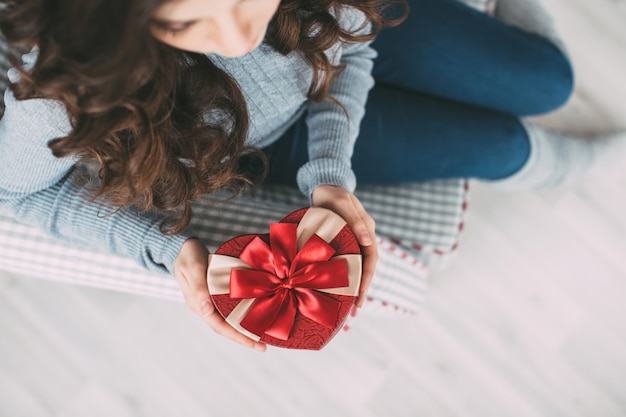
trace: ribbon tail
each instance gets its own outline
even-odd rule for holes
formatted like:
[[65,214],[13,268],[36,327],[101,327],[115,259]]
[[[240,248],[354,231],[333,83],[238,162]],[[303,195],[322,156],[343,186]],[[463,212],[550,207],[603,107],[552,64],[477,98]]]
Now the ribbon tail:
[[241,327],[261,337],[277,318],[280,312],[287,291],[282,291],[273,295],[257,299],[248,311],[246,315],[240,323]]
[[298,307],[298,303],[296,297],[292,292],[288,292],[285,300],[282,305],[278,315],[272,325],[264,333],[268,335],[281,340],[287,340],[289,337],[295,321],[295,318]]
[[275,223],[270,225],[270,245],[276,274],[280,279],[284,278],[288,275],[290,266],[297,252],[297,225],[289,223]]
[[298,309],[301,314],[315,321],[328,328],[333,328],[338,320],[341,304],[342,303],[330,296],[311,289],[298,288],[297,291]]

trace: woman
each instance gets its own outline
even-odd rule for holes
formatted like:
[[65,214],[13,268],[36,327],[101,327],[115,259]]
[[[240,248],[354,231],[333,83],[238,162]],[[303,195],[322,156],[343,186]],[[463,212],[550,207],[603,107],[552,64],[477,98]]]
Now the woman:
[[[219,333],[262,351],[266,347],[241,335],[214,314],[205,282],[207,251],[202,243],[183,232],[191,217],[190,200],[228,186],[236,191],[255,181],[269,159],[268,181],[296,182],[314,205],[329,208],[347,219],[364,250],[363,283],[358,303],[362,301],[376,263],[374,222],[353,194],[357,177],[360,183],[391,183],[432,178],[471,177],[525,186],[553,185],[592,166],[588,143],[546,131],[519,120],[520,116],[548,111],[562,104],[570,94],[573,80],[571,67],[548,22],[535,25],[544,15],[533,0],[528,8],[512,8],[513,0],[501,3],[499,18],[525,31],[487,17],[451,0],[413,0],[407,23],[384,31],[372,46],[373,31],[395,22],[381,17],[385,1],[224,0],[128,1],[7,1],[0,26],[10,41],[38,47],[25,58],[24,68],[11,70],[12,92],[7,93],[7,111],[0,123],[0,203],[22,221],[41,226],[57,237],[84,244],[102,244],[116,254],[132,257],[146,267],[176,274],[189,307]],[[402,16],[402,11],[386,10],[387,16]],[[92,176],[88,164],[95,164],[100,172]],[[376,50],[380,54],[372,70]]]

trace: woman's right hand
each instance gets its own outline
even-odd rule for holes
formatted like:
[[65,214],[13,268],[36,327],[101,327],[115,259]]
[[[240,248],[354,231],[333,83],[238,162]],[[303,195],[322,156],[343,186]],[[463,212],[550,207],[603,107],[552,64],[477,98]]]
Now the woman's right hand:
[[256,342],[240,333],[232,327],[216,312],[210,297],[207,281],[208,257],[209,253],[205,245],[196,238],[191,238],[184,243],[175,261],[174,268],[174,273],[182,290],[187,306],[200,317],[217,333],[245,346],[261,351],[266,351],[266,344]]

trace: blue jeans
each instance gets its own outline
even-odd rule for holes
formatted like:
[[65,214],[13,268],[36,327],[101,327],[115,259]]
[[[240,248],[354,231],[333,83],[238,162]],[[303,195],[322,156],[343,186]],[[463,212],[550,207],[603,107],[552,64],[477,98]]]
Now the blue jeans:
[[[454,0],[408,0],[411,10],[408,19],[398,27],[384,29],[373,45],[379,55],[375,62],[373,73],[376,83],[369,96],[352,162],[359,184],[388,184],[446,178],[467,178],[496,179],[508,177],[523,167],[530,154],[529,140],[519,118],[551,111],[565,103],[573,90],[573,71],[569,61],[558,48],[543,38],[507,25],[472,9]],[[265,149],[271,160],[269,182],[295,183],[296,172],[307,160],[307,128],[303,117],[276,143]]]

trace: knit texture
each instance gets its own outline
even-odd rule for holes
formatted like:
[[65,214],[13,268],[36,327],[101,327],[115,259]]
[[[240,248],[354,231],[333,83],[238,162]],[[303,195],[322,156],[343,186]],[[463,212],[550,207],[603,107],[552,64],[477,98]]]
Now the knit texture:
[[[6,113],[0,121],[0,209],[8,212],[21,222],[38,226],[54,237],[76,244],[103,246],[114,254],[135,259],[143,268],[172,273],[175,258],[188,235],[169,237],[157,231],[160,220],[158,213],[127,209],[110,216],[112,208],[89,201],[86,187],[77,185],[71,172],[76,161],[71,158],[55,159],[47,145],[50,140],[67,135],[70,131],[68,116],[60,104],[50,100],[16,100],[10,90],[5,93]],[[369,89],[374,85],[371,70],[375,53],[368,43],[335,45],[326,52],[333,63],[345,65],[345,69],[332,82],[330,93],[346,110],[331,102],[315,103],[308,101],[306,96],[312,79],[312,71],[299,52],[284,57],[265,44],[242,58],[225,58],[209,54],[209,59],[232,75],[241,87],[249,108],[251,129],[246,143],[259,147],[267,146],[279,138],[295,120],[306,112],[309,131],[309,161],[299,172],[297,178],[300,189],[308,198],[316,186],[323,184],[337,185],[354,192],[356,182],[350,160]],[[346,8],[337,14],[340,25],[348,31],[366,33],[371,29],[360,12]],[[24,57],[24,68],[31,68],[38,55],[34,51]],[[15,69],[9,72],[10,81],[15,82],[19,76]]]

